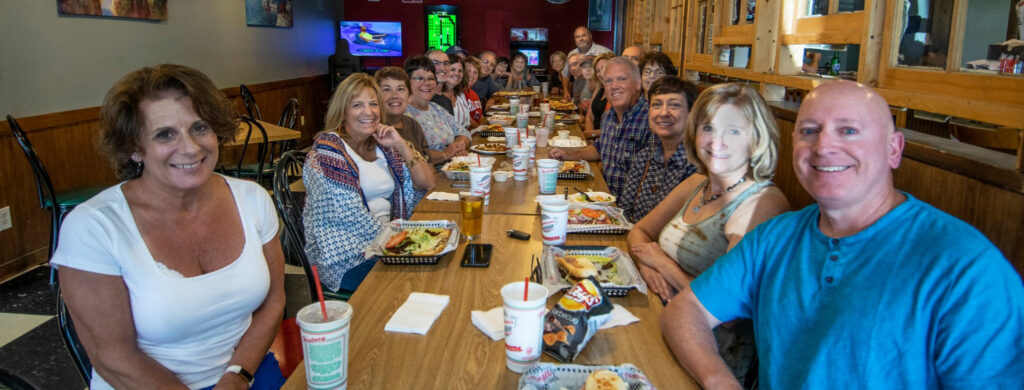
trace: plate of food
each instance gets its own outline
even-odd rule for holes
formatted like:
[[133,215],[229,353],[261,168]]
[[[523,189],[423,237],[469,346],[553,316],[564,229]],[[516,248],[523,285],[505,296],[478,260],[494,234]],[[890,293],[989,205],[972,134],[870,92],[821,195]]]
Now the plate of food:
[[555,122],[564,124],[565,123],[572,123],[581,120],[580,115],[573,113],[575,114],[564,115],[560,114],[555,116]]
[[621,234],[629,231],[633,226],[623,215],[621,209],[606,205],[571,203],[568,212],[568,218],[567,233]]
[[577,161],[567,161],[563,162],[559,169],[557,176],[558,179],[578,180],[592,178],[593,174],[589,164],[583,160]]
[[593,365],[560,364],[541,362],[527,370],[519,379],[518,390],[589,389],[616,389],[647,390],[655,388],[646,376],[636,367],[628,363],[617,366]]
[[[451,180],[469,180],[469,168],[471,164],[477,164],[477,155],[470,155],[468,156],[458,156],[453,158],[441,168],[447,178]],[[486,166],[492,166],[496,160],[492,157],[480,157],[480,163]]]
[[456,223],[448,220],[426,221],[417,221],[395,220],[384,225],[380,232],[367,248],[365,253],[367,257],[376,256],[382,263],[403,265],[410,264],[436,264],[443,255],[456,249],[459,241],[459,231]]
[[481,137],[504,137],[504,126],[500,124],[494,123],[485,126],[481,125],[476,133]]
[[549,105],[550,109],[557,111],[574,111],[579,108],[574,103],[570,101],[558,100],[550,100]]
[[583,194],[578,192],[573,194],[570,194],[568,200],[572,202],[600,205],[608,205],[613,204],[616,200],[615,196],[605,192],[592,191],[588,190],[585,198]]
[[554,138],[549,140],[549,144],[554,147],[567,148],[576,148],[583,147],[587,146],[587,142],[576,136],[572,136],[567,139]]
[[470,148],[472,151],[483,154],[490,154],[494,155],[499,154],[504,154],[506,151],[506,147],[504,144],[496,143],[485,143],[481,144],[472,145]]
[[647,287],[631,258],[623,251],[615,247],[589,246],[544,246],[540,263],[540,283],[551,291],[558,291],[569,288],[589,276],[594,276],[607,295],[614,297],[621,297],[627,295],[629,291],[635,289],[646,295]]
[[503,91],[499,91],[492,94],[495,96],[509,97],[524,96],[530,96],[538,94],[532,90],[505,90]]
[[513,124],[516,120],[515,116],[503,114],[496,114],[498,115],[493,115],[487,118],[490,124],[495,124],[501,126],[509,126]]

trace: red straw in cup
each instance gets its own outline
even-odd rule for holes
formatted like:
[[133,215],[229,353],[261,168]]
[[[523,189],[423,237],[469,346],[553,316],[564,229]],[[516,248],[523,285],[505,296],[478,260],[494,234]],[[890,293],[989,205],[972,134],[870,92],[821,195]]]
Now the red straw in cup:
[[529,277],[526,277],[524,281],[524,302],[528,300],[529,279]]
[[312,270],[316,286],[317,293],[321,308],[324,321],[328,321],[328,316],[324,298],[316,265],[311,265]]
[[478,166],[482,166],[481,159],[479,154],[477,154],[478,164]]

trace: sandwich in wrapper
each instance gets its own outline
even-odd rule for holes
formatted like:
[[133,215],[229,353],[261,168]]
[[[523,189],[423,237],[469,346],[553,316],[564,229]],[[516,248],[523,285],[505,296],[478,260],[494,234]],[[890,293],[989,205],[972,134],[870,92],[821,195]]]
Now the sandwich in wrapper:
[[582,350],[585,345],[604,323],[610,320],[613,306],[608,300],[599,284],[594,276],[588,276],[569,289],[565,294],[545,317],[543,339],[543,351],[558,360],[567,363],[572,361]]

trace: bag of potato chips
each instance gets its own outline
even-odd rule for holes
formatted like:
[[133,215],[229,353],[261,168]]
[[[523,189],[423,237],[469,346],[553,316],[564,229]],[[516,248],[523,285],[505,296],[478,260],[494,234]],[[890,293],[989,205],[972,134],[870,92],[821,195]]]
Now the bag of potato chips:
[[544,325],[543,344],[543,351],[561,362],[571,362],[579,353],[599,328],[611,318],[612,305],[607,299],[595,277],[587,277],[568,290],[555,306],[546,316]]

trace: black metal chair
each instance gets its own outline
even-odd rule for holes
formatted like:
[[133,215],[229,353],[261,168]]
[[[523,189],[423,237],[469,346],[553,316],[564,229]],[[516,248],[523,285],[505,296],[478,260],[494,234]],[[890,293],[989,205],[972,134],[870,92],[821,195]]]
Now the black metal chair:
[[[278,122],[278,126],[294,130],[299,114],[299,102],[297,98],[292,98],[286,103]],[[294,149],[295,144],[295,140],[285,140],[287,141],[276,142],[271,145],[271,155],[274,160],[271,162],[271,166],[264,168],[271,171],[266,174],[272,175],[277,162],[281,158],[285,152]]]
[[[13,116],[7,114],[6,118],[9,126],[15,138],[21,147],[29,163],[35,179],[37,192],[41,208],[50,211],[51,217],[51,233],[49,241],[49,258],[53,255],[58,243],[60,225],[64,217],[75,207],[106,188],[102,186],[74,188],[59,192],[55,191],[49,175],[20,125]],[[55,274],[51,272],[51,285],[54,281]]]
[[[302,266],[306,275],[312,301],[317,301],[317,286],[305,250],[304,230],[302,216],[306,196],[291,191],[291,184],[302,179],[302,170],[305,159],[305,153],[298,151],[288,151],[282,157],[276,166],[273,181],[273,196],[276,208],[285,225],[282,247],[289,262],[296,262]],[[351,295],[349,291],[332,292],[323,288],[324,297],[327,298],[347,301]]]
[[[222,166],[222,171],[227,174],[235,177],[248,178],[253,179],[257,182],[262,184],[263,182],[265,167],[269,166],[268,158],[270,155],[268,138],[266,130],[259,122],[251,117],[243,115],[240,120],[248,126],[247,132],[243,142],[241,148],[237,162],[234,166]],[[257,162],[250,164],[244,163],[245,158],[250,142],[252,138],[254,129],[258,130],[262,137],[261,141],[257,143]]]
[[242,83],[239,88],[240,94],[241,99],[249,117],[259,120],[263,119],[258,106],[255,101],[254,97],[249,89]]
[[79,373],[87,384],[91,381],[92,366],[84,348],[81,344],[77,334],[69,311],[58,287],[57,318],[61,336],[69,353],[74,361]]

